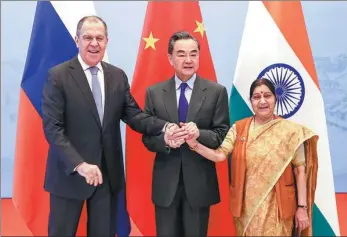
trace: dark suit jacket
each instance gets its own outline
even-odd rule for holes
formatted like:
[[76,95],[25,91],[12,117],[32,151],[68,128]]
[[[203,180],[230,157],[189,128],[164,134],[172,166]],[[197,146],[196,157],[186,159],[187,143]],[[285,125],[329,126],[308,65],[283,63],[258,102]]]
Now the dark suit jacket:
[[[181,164],[182,162],[183,180],[186,194],[190,204],[197,207],[208,206],[219,202],[220,198],[215,163],[201,156],[196,152],[191,150],[185,142],[179,149],[172,149],[168,152],[165,146],[164,135],[162,134],[157,136],[143,136],[143,142],[149,150],[156,153],[153,172],[152,191],[152,201],[157,205],[167,207],[172,203],[178,184]],[[223,86],[211,81],[200,78],[197,75],[190,101],[186,122],[194,121],[201,132],[198,141],[208,147],[215,149],[221,144],[227,133],[230,127],[228,101],[227,91]],[[145,112],[167,121],[179,123],[176,95],[175,82],[174,78],[153,86],[147,89],[146,95]]]
[[103,124],[101,125],[96,106],[85,74],[76,56],[72,59],[50,69],[43,93],[42,107],[44,132],[50,146],[48,156],[44,186],[45,190],[59,196],[84,200],[88,198],[96,188],[86,183],[85,179],[72,169],[84,161],[88,163],[98,165],[101,169],[101,159],[104,155],[108,176],[103,179],[109,179],[112,190],[115,194],[121,188],[124,180],[124,174],[122,158],[122,147],[120,127],[120,119],[136,131],[153,135],[159,134],[164,126],[165,122],[143,113],[131,95],[127,77],[123,70],[102,61],[105,83],[105,102]]

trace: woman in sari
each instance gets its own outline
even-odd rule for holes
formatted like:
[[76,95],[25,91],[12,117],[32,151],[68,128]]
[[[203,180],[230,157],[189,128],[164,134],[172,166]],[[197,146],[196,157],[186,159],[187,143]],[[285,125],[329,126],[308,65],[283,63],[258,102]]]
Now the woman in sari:
[[272,83],[266,79],[254,80],[250,88],[250,98],[254,116],[236,122],[230,129],[223,142],[218,149],[214,150],[207,147],[198,142],[195,136],[186,141],[190,148],[210,160],[216,162],[223,162],[231,152],[232,157],[231,168],[230,199],[230,207],[234,220],[237,236],[283,236],[300,235],[311,236],[312,208],[316,184],[317,170],[317,143],[318,137],[310,130],[300,125],[274,115],[274,109],[276,101],[275,89]]

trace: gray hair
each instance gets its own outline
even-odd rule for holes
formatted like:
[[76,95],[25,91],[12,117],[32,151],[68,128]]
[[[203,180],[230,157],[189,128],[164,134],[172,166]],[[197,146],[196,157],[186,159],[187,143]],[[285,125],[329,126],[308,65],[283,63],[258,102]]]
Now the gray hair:
[[100,22],[104,25],[106,38],[108,36],[107,25],[103,19],[97,16],[86,16],[82,18],[81,18],[77,25],[77,28],[76,33],[77,37],[79,37],[81,32],[81,29],[85,21],[96,22],[94,23]]
[[186,39],[191,39],[195,41],[197,43],[199,51],[200,51],[200,44],[198,40],[189,33],[185,31],[181,31],[174,33],[169,40],[168,48],[168,52],[171,56],[172,54],[175,42],[179,40]]

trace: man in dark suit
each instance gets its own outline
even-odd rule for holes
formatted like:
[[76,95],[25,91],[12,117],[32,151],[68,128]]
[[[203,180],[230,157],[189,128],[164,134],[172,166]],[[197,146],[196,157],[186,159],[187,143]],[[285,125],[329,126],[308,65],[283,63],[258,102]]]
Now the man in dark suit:
[[44,130],[46,138],[50,146],[48,156],[45,178],[44,187],[50,194],[50,206],[48,236],[75,236],[84,200],[86,200],[88,215],[87,236],[114,236],[116,232],[117,194],[122,187],[124,180],[124,169],[122,163],[122,148],[120,128],[120,119],[139,132],[153,135],[160,134],[166,122],[143,113],[131,95],[127,77],[123,70],[102,61],[108,41],[106,24],[101,18],[94,16],[89,16],[81,19],[77,26],[77,33],[75,39],[79,52],[78,56],[52,68],[49,72],[47,81],[44,88],[42,106]]
[[[145,112],[162,119],[176,124],[169,127],[167,131],[176,132],[181,136],[172,140],[163,134],[155,136],[143,135],[143,142],[148,149],[156,154],[153,172],[152,193],[152,200],[155,206],[157,236],[207,236],[210,206],[220,201],[219,190],[215,163],[203,158],[185,143],[185,139],[196,136],[200,142],[211,148],[216,148],[221,144],[229,129],[228,97],[225,87],[211,81],[200,78],[196,73],[199,66],[199,56],[200,46],[198,41],[193,36],[186,32],[177,32],[169,39],[168,55],[170,63],[175,70],[175,74],[171,79],[148,88],[146,94]],[[183,131],[189,131],[188,135]]]

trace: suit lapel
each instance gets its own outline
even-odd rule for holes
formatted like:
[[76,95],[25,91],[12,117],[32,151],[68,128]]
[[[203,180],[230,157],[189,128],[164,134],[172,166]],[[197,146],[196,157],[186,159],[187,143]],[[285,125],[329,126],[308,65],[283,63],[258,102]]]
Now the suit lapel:
[[166,84],[163,89],[163,99],[165,107],[169,117],[171,118],[172,122],[177,123],[177,125],[179,121],[178,114],[177,104],[176,91],[176,87],[174,78],[171,78]]
[[87,103],[89,108],[90,108],[93,115],[100,127],[101,127],[101,125],[96,106],[91,90],[84,72],[83,69],[78,60],[76,56],[75,58],[70,61],[69,69],[70,67],[70,73],[76,82],[85,99]]
[[112,107],[110,105],[111,101],[113,101],[111,97],[112,97],[112,88],[115,88],[114,84],[114,80],[112,80],[112,76],[110,71],[108,70],[108,66],[104,63],[102,63],[102,65],[104,72],[105,93],[105,103],[104,108],[103,125],[102,123],[103,130],[105,130],[107,125],[108,125],[110,114],[110,109],[112,109]]
[[208,88],[204,85],[203,80],[201,80],[197,75],[196,79],[189,104],[187,115],[186,122],[194,121],[195,118],[203,103],[204,103],[205,97],[205,90]]

